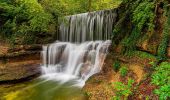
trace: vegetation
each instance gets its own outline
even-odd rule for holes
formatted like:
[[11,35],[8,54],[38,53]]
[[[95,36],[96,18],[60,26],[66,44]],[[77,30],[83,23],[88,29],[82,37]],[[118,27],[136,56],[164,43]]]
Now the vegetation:
[[123,100],[121,99],[126,100],[130,94],[131,96],[132,94],[132,86],[134,82],[134,81],[135,80],[129,79],[127,85],[120,82],[117,82],[113,83],[115,91],[116,91],[116,96],[112,98],[114,99],[112,100]]
[[[63,17],[62,16],[79,13],[90,11],[100,10],[105,9],[111,9],[115,7],[113,4],[122,2],[119,0],[114,1],[110,0],[86,0],[88,1],[80,0],[1,0],[0,3],[0,18],[1,16],[0,23],[1,21],[0,30],[0,37],[4,39],[13,44],[26,44],[39,43],[48,42],[57,36],[58,24],[59,24],[58,19]],[[86,7],[90,4],[89,8]]]
[[127,75],[128,69],[126,66],[124,66],[120,68],[120,74],[123,78],[124,77]]
[[165,18],[166,16],[166,21],[164,25],[164,27],[162,39],[160,44],[158,48],[158,60],[161,60],[166,59],[167,49],[168,42],[170,37],[170,32],[169,34],[170,28],[169,29],[170,25],[170,7],[168,7],[168,4],[167,1],[164,7],[165,12],[164,13]]
[[[4,38],[10,39],[10,42],[14,43],[24,43],[22,44],[35,43],[36,41],[36,36],[41,34],[50,33],[49,26],[49,25],[53,25],[55,26],[54,16],[50,13],[45,11],[41,5],[37,0],[30,0],[32,1],[24,0],[18,0],[14,1],[10,0],[8,1],[1,1],[0,3],[2,11],[1,10],[1,15],[0,17],[5,18],[1,21],[3,21],[3,25],[1,27],[1,36],[2,34]],[[56,30],[52,31],[55,32],[55,31]]]
[[[100,96],[102,92],[101,88],[108,86],[109,82],[118,81],[126,81],[124,82],[113,82],[114,89],[106,87],[107,88],[104,95],[107,94],[111,95],[111,97],[115,94],[112,100],[124,100],[129,99],[128,97],[133,95],[140,98],[146,98],[150,99],[149,95],[159,97],[160,100],[170,100],[170,59],[168,55],[169,50],[170,36],[170,1],[166,0],[0,0],[0,46],[1,48],[1,42],[4,43],[15,45],[31,44],[42,43],[42,44],[51,42],[55,40],[58,35],[58,31],[60,22],[65,16],[74,14],[87,12],[106,9],[112,9],[120,5],[116,11],[118,16],[116,18],[115,25],[113,25],[113,31],[112,38],[114,46],[111,52],[121,50],[120,54],[114,53],[110,56],[113,56],[109,60],[115,62],[110,62],[113,70],[115,71],[113,75],[111,75],[113,71],[109,71],[106,67],[99,76],[94,74],[95,80],[87,81],[91,84],[84,88],[94,87],[93,86],[97,87],[96,91],[99,92],[101,90],[99,94]],[[14,57],[9,59],[5,58],[2,61],[0,58],[0,64],[15,63]],[[15,92],[15,93],[4,97],[8,100],[9,99],[16,98],[19,92]],[[86,97],[92,97],[95,91],[92,89],[88,89],[93,92],[85,92]],[[130,65],[132,62],[134,66],[138,68],[127,69],[131,66],[121,66],[126,64]],[[79,70],[85,72],[91,68],[84,68],[83,70]],[[137,87],[133,88],[134,82],[137,84]],[[136,83],[134,79],[127,79],[130,77],[136,79]],[[2,54],[2,58],[7,54],[0,53]],[[24,51],[28,47],[22,47],[25,49],[20,51]],[[2,51],[9,51],[3,48]],[[119,74],[114,76],[115,72]],[[154,47],[155,51],[151,51]],[[130,74],[127,73],[130,69]],[[20,58],[16,55],[18,57],[16,61]],[[154,46],[152,49],[152,44]],[[30,50],[31,54],[33,52]],[[153,43],[150,41],[154,41]]]
[[149,53],[140,51],[133,51],[133,56],[135,56],[145,59],[151,59],[156,60],[156,56],[153,55]]
[[[152,31],[154,27],[154,23],[153,25],[155,15],[154,14],[154,2],[151,0],[143,0],[142,3],[139,4],[132,12],[132,25],[133,23],[132,27],[132,31],[131,34],[122,41],[122,43],[125,47],[126,48],[126,52],[129,53],[133,50],[134,50],[137,42],[139,38],[141,38],[143,34],[142,33],[142,32],[144,28],[144,27],[149,29],[148,30],[148,31]],[[136,2],[138,2],[137,0]]]
[[121,66],[119,61],[117,60],[116,60],[113,65],[113,69],[117,72],[120,68]]
[[[154,26],[154,22],[155,16],[154,12],[155,6],[155,1],[153,0],[123,0],[123,4],[127,5],[126,6],[124,9],[124,14],[122,14],[120,19],[116,25],[113,32],[113,41],[115,42],[119,41],[120,42],[115,44],[119,44],[123,45],[124,48],[123,48],[122,52],[128,54],[128,55],[132,53],[136,48],[137,44],[142,37],[147,37],[146,33],[153,32]],[[124,28],[124,30],[120,30],[123,28]],[[114,38],[116,37],[117,39]],[[141,40],[140,42],[142,42]],[[126,27],[127,26],[129,27]]]
[[158,86],[160,87],[153,92],[158,95],[159,95],[160,100],[168,100],[166,99],[170,98],[170,63],[166,62],[161,63],[159,66],[158,65],[155,69],[155,71],[152,76],[152,83]]

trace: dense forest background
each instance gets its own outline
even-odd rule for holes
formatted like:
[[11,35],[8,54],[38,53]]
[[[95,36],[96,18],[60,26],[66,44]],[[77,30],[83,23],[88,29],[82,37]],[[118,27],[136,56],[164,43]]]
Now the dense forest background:
[[39,43],[43,43],[51,40],[51,38],[47,38],[51,36],[55,38],[55,36],[57,32],[59,21],[58,19],[63,18],[63,16],[70,15],[92,11],[115,8],[121,1],[119,0],[67,0],[1,0],[0,3],[0,24],[1,22],[0,29],[0,35],[1,41],[3,40],[12,44],[24,44]]

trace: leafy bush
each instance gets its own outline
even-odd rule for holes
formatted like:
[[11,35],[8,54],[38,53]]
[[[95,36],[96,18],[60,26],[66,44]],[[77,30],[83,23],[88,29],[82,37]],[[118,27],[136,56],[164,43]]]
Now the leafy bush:
[[159,65],[161,66],[157,66],[155,69],[155,71],[152,76],[152,83],[158,86],[160,87],[153,92],[158,95],[159,95],[160,100],[167,100],[165,99],[170,98],[170,63],[166,62],[164,62]]
[[7,1],[1,1],[0,4],[2,8],[2,12],[0,12],[0,17],[3,18],[3,24],[1,27],[1,35],[12,43],[16,43],[18,41],[14,38],[18,38],[19,40],[18,44],[19,43],[25,44],[32,43],[36,42],[36,36],[40,33],[48,33],[49,27],[50,24],[53,23],[53,17],[51,13],[45,12],[44,8],[41,5],[37,0],[16,0],[14,1],[9,2]]
[[132,95],[132,86],[134,82],[134,80],[130,79],[129,78],[128,83],[127,85],[120,82],[116,82],[112,84],[114,84],[114,88],[116,91],[116,96],[112,98],[114,99],[112,100],[126,100],[129,95]]
[[124,77],[127,75],[128,69],[126,66],[124,66],[120,68],[120,74],[123,78]]
[[168,100],[169,97],[170,99],[170,85],[164,85],[162,86],[158,89],[155,90],[155,94],[158,94],[160,99],[161,100]]
[[116,60],[113,65],[113,68],[116,72],[120,69],[121,65],[120,67],[120,62],[117,60]]

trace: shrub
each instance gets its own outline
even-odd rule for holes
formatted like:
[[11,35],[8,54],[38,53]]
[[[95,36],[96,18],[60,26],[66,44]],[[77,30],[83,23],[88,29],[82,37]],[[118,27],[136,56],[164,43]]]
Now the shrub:
[[117,60],[116,60],[113,65],[114,72],[115,70],[117,72],[120,68],[120,62]]
[[132,95],[132,85],[134,82],[134,80],[130,79],[129,78],[128,83],[127,85],[122,83],[123,82],[116,82],[112,84],[114,84],[114,88],[116,92],[116,96],[112,98],[114,99],[112,100],[121,100],[121,98],[124,98],[122,100],[126,100],[129,95]]
[[160,65],[155,68],[155,71],[152,76],[152,83],[158,86],[160,87],[153,92],[158,95],[159,95],[160,100],[165,100],[169,98],[170,98],[170,63],[166,62],[161,63]]
[[15,38],[19,39],[19,42],[21,44],[30,44],[36,42],[36,35],[37,37],[39,33],[48,33],[49,27],[48,27],[52,22],[53,24],[53,17],[51,13],[45,11],[41,4],[37,1],[39,0],[13,0],[9,2],[7,1],[0,1],[0,9],[2,9],[2,12],[0,12],[0,17],[3,18],[3,23],[0,28],[1,28],[1,35],[12,43],[16,43],[17,39],[16,41]]
[[128,69],[126,66],[124,66],[120,68],[120,74],[123,78],[124,77],[127,75]]

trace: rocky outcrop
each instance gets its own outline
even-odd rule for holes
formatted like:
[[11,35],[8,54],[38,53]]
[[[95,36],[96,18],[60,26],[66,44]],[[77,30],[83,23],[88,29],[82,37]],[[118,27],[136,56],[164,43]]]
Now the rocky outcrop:
[[40,66],[41,63],[40,58],[40,53],[42,46],[40,45],[34,44],[36,45],[18,45],[12,48],[8,46],[2,45],[4,46],[0,46],[1,51],[0,52],[0,84],[3,83],[11,83],[18,82],[22,81],[27,80],[34,77],[39,75],[41,73]]
[[41,73],[39,61],[27,61],[25,62],[9,63],[4,65],[0,65],[0,84],[5,83],[9,83],[18,82],[30,79],[32,77],[38,76]]

